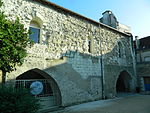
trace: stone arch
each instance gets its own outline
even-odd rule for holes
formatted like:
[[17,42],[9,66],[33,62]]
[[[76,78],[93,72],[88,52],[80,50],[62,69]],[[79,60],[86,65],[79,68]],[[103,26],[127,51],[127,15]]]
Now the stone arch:
[[32,86],[34,82],[39,82],[43,84],[43,89],[40,94],[35,95],[40,98],[42,100],[41,103],[43,106],[42,110],[46,110],[58,106],[56,107],[61,106],[62,102],[61,92],[57,83],[50,75],[43,71],[39,69],[35,68],[25,72],[17,77],[16,80],[16,87],[19,87],[20,84],[24,84],[24,87],[29,88],[31,88],[31,84]]
[[116,80],[116,90],[117,94],[119,92],[131,92],[132,90],[132,85],[131,87],[132,83],[132,76],[125,70],[123,71],[121,71]]
[[42,29],[43,23],[43,22],[41,18],[36,16],[35,17],[34,16],[30,22],[31,23],[33,21],[37,22],[40,26]]

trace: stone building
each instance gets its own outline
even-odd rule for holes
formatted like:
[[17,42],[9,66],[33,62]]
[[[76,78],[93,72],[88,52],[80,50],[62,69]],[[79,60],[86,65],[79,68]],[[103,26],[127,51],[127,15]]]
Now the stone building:
[[134,42],[136,53],[137,69],[137,75],[139,79],[139,85],[141,88],[141,90],[146,91],[150,91],[150,36],[146,37],[143,38],[139,39],[138,38],[137,36],[136,39]]
[[27,48],[28,55],[25,59],[24,63],[21,67],[17,67],[17,70],[12,72],[8,74],[7,81],[14,81],[17,86],[23,84],[27,87],[33,88],[31,93],[38,96],[44,100],[45,110],[51,107],[60,106],[66,106],[79,103],[96,100],[104,98],[111,98],[117,95],[118,92],[130,92],[135,91],[136,83],[135,65],[134,54],[132,44],[132,34],[127,34],[107,25],[100,23],[76,13],[52,3],[44,0],[2,0],[4,4],[1,9],[4,11],[8,19],[14,21],[18,16],[21,22],[24,26],[34,32],[29,37],[36,43],[31,47]]

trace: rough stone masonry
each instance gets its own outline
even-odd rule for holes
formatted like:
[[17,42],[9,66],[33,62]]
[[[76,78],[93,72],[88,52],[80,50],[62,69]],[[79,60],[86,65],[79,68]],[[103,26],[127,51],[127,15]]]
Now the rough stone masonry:
[[20,67],[18,66],[16,71],[14,71],[8,74],[7,81],[15,80],[17,76],[25,72],[36,68],[40,70],[45,72],[55,80],[60,90],[61,96],[61,105],[65,106],[78,103],[100,99],[103,97],[108,98],[112,98],[117,94],[116,89],[116,84],[119,76],[121,72],[125,72],[129,74],[131,78],[128,85],[129,91],[134,91],[136,86],[136,81],[135,66],[134,55],[132,45],[132,35],[121,32],[115,29],[101,23],[95,21],[66,9],[49,2],[42,0],[2,0],[4,4],[1,9],[6,14],[8,19],[14,21],[18,16],[21,22],[28,30],[32,20],[38,23],[40,27],[40,32],[39,43],[35,43],[32,47],[27,48],[28,55],[25,59],[24,64]]

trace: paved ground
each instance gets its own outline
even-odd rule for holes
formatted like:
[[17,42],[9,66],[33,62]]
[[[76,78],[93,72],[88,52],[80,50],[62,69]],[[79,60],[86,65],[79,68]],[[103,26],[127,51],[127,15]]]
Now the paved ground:
[[140,95],[136,94],[136,95],[121,97],[113,99],[107,100],[103,100],[92,102],[87,103],[73,106],[69,107],[68,107],[63,110],[52,112],[53,113],[150,113],[150,95]]

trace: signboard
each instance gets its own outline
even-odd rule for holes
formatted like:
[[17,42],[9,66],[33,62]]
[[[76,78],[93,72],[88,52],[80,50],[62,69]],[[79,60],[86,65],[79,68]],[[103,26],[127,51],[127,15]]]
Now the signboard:
[[30,90],[31,94],[36,95],[40,94],[43,90],[43,86],[42,82],[36,81],[34,82],[32,82],[30,86],[31,92]]

